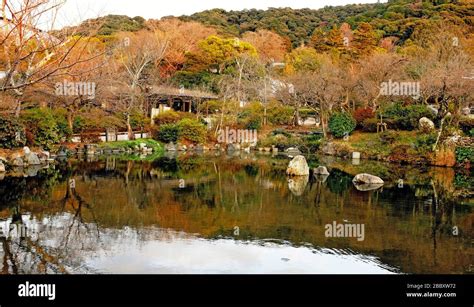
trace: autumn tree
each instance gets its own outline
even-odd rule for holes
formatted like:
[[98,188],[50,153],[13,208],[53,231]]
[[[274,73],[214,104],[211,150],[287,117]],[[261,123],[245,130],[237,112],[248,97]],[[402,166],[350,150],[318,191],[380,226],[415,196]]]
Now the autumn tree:
[[283,61],[286,54],[290,46],[288,41],[279,35],[271,31],[265,30],[259,30],[255,32],[247,32],[243,34],[243,40],[249,43],[255,47],[258,53],[260,58],[264,63],[279,62]]
[[147,22],[148,27],[153,31],[159,33],[169,41],[167,51],[161,63],[160,71],[163,76],[169,76],[182,68],[186,60],[186,55],[190,53],[194,53],[198,51],[199,47],[199,42],[216,33],[215,29],[205,26],[197,22],[185,22],[175,18],[168,18],[157,21],[153,20]]
[[[0,81],[0,91],[9,93],[15,97],[16,102],[15,115],[19,117],[24,94],[26,89],[49,78],[62,75],[67,69],[91,59],[82,56],[80,52],[72,52],[77,46],[78,40],[74,40],[72,35],[64,36],[64,39],[60,39],[38,28],[41,21],[46,15],[55,15],[64,2],[51,0],[39,0],[17,1],[3,0],[0,5],[0,13],[3,21],[0,31],[0,71],[3,71],[4,76]],[[74,54],[75,58],[71,59]]]
[[353,41],[352,39],[351,48],[352,54],[357,58],[369,55],[376,49],[377,45],[377,38],[373,28],[369,23],[363,22],[362,21],[354,32]]
[[299,71],[314,71],[318,69],[320,65],[320,60],[321,56],[317,53],[315,49],[307,47],[300,47],[287,54],[285,62],[286,63],[285,70],[285,74],[292,74]]
[[242,55],[256,56],[257,52],[254,46],[237,38],[223,38],[213,35],[198,43],[199,49],[194,53],[188,54],[188,65],[190,70],[198,71],[207,70],[218,74],[222,74],[226,68],[235,64],[236,58]]
[[122,34],[120,41],[125,43],[119,44],[115,50],[108,66],[108,78],[104,78],[109,84],[114,109],[124,115],[129,137],[129,139],[133,139],[131,120],[132,111],[137,111],[144,116],[148,110],[145,107],[147,87],[153,83],[154,70],[158,68],[166,55],[169,44],[168,38],[158,31],[153,32],[143,31],[135,33]]

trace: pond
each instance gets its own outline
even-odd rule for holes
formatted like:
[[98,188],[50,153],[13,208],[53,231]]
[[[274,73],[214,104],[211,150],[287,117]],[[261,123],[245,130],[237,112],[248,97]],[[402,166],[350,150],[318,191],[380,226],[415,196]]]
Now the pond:
[[[305,177],[288,180],[284,173],[290,159],[282,155],[237,153],[233,155],[212,152],[199,155],[188,154],[172,155],[141,160],[137,157],[107,156],[63,161],[47,169],[15,170],[0,179],[0,270],[6,274],[125,273],[151,273],[156,274],[179,273],[272,273],[335,274],[474,273],[474,208],[470,172],[444,168],[430,168],[391,165],[367,161],[357,163],[325,157],[309,157],[310,166],[326,165],[331,173],[327,178]],[[386,183],[382,189],[360,192],[352,183],[354,174],[366,172],[383,177]],[[336,224],[363,226],[363,236],[327,236],[327,226]]]

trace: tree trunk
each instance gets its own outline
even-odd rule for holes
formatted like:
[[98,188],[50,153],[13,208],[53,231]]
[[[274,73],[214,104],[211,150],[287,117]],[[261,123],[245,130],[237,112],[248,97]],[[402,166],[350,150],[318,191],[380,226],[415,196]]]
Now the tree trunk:
[[131,114],[127,113],[127,124],[126,122],[127,126],[128,138],[129,140],[133,140],[135,139],[134,136],[132,128],[130,122],[130,115]]
[[67,115],[67,119],[69,130],[70,128],[71,134],[73,131],[73,117],[74,117],[71,111],[68,111]]
[[325,120],[325,115],[324,117],[323,113],[321,113],[321,127],[322,125],[323,134],[324,138],[327,138],[327,130]]
[[264,128],[267,124],[267,107],[265,102],[264,109],[264,113],[263,124]]
[[16,103],[15,110],[15,117],[18,118],[20,117],[21,109],[21,104],[22,106],[21,99],[20,97],[19,97],[15,99],[15,105]]

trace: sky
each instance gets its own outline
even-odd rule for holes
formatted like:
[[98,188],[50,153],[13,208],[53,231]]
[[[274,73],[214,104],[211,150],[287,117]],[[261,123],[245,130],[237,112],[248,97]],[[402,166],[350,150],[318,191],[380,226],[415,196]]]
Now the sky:
[[355,3],[374,3],[378,0],[273,0],[163,0],[63,0],[66,2],[59,12],[54,27],[59,28],[69,25],[75,25],[88,18],[94,18],[110,14],[127,15],[131,17],[137,16],[141,16],[147,19],[158,19],[164,16],[174,15],[175,16],[188,15],[205,10],[215,8],[220,8],[228,10],[257,9],[265,9],[272,7],[311,8],[315,9],[330,5],[334,6]]

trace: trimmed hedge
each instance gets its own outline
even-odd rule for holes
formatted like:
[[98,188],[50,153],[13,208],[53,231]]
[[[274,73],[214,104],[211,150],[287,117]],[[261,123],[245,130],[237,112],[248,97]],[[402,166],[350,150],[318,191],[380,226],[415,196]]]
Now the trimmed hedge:
[[9,117],[0,115],[0,148],[4,148],[9,149],[24,146],[26,143],[25,127],[14,117]]
[[331,132],[336,138],[341,138],[353,132],[356,127],[356,122],[350,113],[338,112],[331,115],[329,121],[328,125]]

